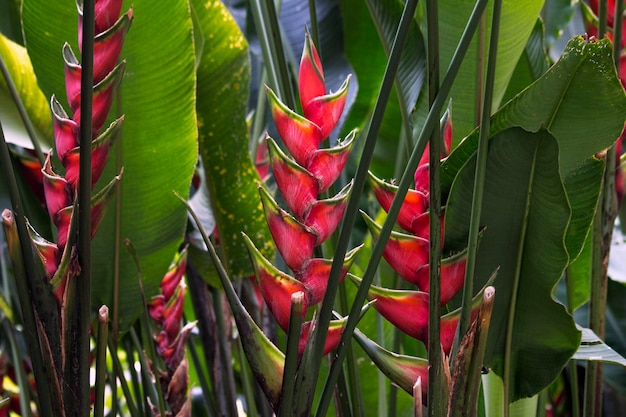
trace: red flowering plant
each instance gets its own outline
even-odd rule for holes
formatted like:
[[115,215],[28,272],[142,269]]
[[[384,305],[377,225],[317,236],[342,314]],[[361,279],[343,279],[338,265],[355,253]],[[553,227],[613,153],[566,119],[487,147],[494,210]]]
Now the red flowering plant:
[[[346,163],[354,141],[355,131],[351,132],[346,139],[329,148],[319,148],[337,125],[345,104],[349,82],[349,76],[337,92],[327,94],[321,62],[314,44],[307,34],[301,61],[298,86],[304,115],[299,115],[283,104],[272,90],[267,88],[272,116],[281,139],[293,158],[284,153],[273,138],[267,136],[270,164],[276,184],[290,212],[283,210],[263,186],[259,188],[267,222],[278,251],[287,265],[293,272],[293,276],[279,270],[256,249],[251,241],[247,240],[256,273],[258,285],[269,309],[280,327],[286,332],[289,327],[292,294],[300,291],[304,294],[302,317],[306,315],[307,309],[320,303],[324,297],[332,260],[314,257],[315,249],[330,237],[342,219],[351,185],[347,185],[332,198],[319,200],[319,195],[327,191],[339,176]],[[334,349],[339,340],[342,328],[340,323],[335,323],[330,327],[324,352]],[[346,274],[355,258],[358,248],[346,255],[342,271],[342,278]],[[307,322],[302,326],[299,353],[303,352],[311,323]]]
[[[33,302],[37,307],[37,319],[39,323],[39,337],[45,340],[48,358],[51,362],[47,368],[50,382],[56,380],[53,384],[53,408],[58,412],[65,407],[71,408],[69,391],[73,389],[72,384],[62,384],[62,375],[69,361],[68,352],[61,352],[61,338],[65,338],[64,343],[68,345],[72,344],[73,315],[67,312],[74,307],[69,283],[83,278],[77,241],[79,222],[76,213],[79,197],[79,190],[90,191],[96,186],[103,172],[111,148],[119,132],[123,120],[122,116],[113,121],[107,128],[103,129],[115,96],[124,74],[125,62],[118,62],[124,39],[133,19],[132,8],[120,17],[122,0],[108,1],[103,0],[95,2],[93,49],[93,73],[92,96],[90,124],[91,131],[87,133],[91,139],[90,185],[80,188],[81,157],[86,153],[81,148],[81,90],[83,67],[68,43],[63,46],[62,53],[65,64],[65,86],[70,112],[66,111],[53,95],[50,102],[53,124],[55,150],[47,153],[42,167],[29,166],[30,170],[37,168],[41,169],[45,203],[50,219],[56,230],[55,242],[48,241],[26,222],[32,245],[41,264],[33,267],[44,271],[45,281],[34,284],[41,287],[34,292]],[[99,191],[89,198],[90,236],[94,237],[103,218],[106,204],[111,198],[116,185],[120,180],[120,173]],[[78,42],[81,53],[83,46],[83,3],[78,2]],[[14,228],[11,212],[4,211],[3,220],[7,229]],[[14,247],[18,237],[13,230],[6,231]],[[15,266],[20,263],[18,252],[14,249],[10,252]],[[60,167],[54,167],[53,156],[60,162]]]
[[[186,288],[184,280],[184,276],[187,263],[187,250],[183,249],[175,258],[161,283],[161,293],[155,296],[148,304],[148,313],[157,326],[154,332],[154,340],[158,357],[163,360],[165,370],[158,369],[156,377],[160,384],[169,408],[165,416],[191,416],[191,399],[188,395],[189,383],[188,363],[186,357],[185,344],[190,335],[195,323],[189,323],[183,326],[182,321]],[[152,404],[152,409],[155,416],[162,416],[161,411],[157,404]]]

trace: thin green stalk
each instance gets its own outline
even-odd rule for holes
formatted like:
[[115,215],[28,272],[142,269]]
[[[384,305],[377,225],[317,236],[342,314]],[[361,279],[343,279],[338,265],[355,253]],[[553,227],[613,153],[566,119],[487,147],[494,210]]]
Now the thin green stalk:
[[[579,417],[580,415],[579,388],[577,372],[577,364],[575,360],[570,360],[568,364],[571,399],[571,417]],[[573,301],[574,290],[572,281],[569,274],[569,266],[565,274],[565,278],[567,297],[567,307],[568,313],[573,314],[574,313],[573,306],[574,302]]]
[[[413,124],[410,113],[410,106],[408,105],[402,92],[402,87],[397,74],[394,81],[396,89],[396,96],[399,106],[398,106],[402,122],[402,126],[400,130],[400,139],[397,148],[394,175],[397,178],[401,172],[396,173],[395,171],[401,170],[405,162],[400,160],[405,158],[402,152],[406,145],[406,155],[410,155],[410,150],[415,145],[412,143],[413,131]],[[389,58],[391,48],[384,33],[384,30],[378,19],[373,19],[381,41],[386,54]],[[366,2],[369,12],[372,17],[376,16],[376,12],[372,7],[371,2]]]
[[[4,133],[0,122],[0,169],[7,186],[14,214],[2,214],[3,224],[7,226],[6,222],[12,221],[17,230],[17,237],[19,241],[19,259],[14,259],[14,271],[17,290],[19,296],[25,335],[32,363],[39,395],[40,411],[43,417],[50,417],[62,414],[61,392],[55,392],[58,385],[54,383],[56,366],[53,360],[42,352],[38,327],[30,288],[37,288],[37,283],[46,280],[41,262],[37,259],[30,241],[30,237],[26,226],[24,208],[14,172],[13,165],[5,139]],[[49,309],[56,309],[56,305],[49,305]]]
[[[406,3],[396,35],[373,114],[372,119],[368,126],[365,143],[351,193],[348,202],[332,265],[327,289],[320,312],[317,331],[314,335],[314,340],[312,356],[312,364],[320,363],[322,352],[327,331],[332,315],[334,300],[336,296],[340,272],[350,239],[351,231],[358,212],[358,206],[367,176],[367,172],[372,158],[377,136],[382,122],[382,117],[391,93],[392,88],[400,61],[401,53],[411,25],[417,4],[417,0],[411,0]],[[317,416],[325,415],[331,399],[333,388],[338,377],[352,330],[346,333],[347,327],[342,334],[342,341],[326,381],[323,392],[317,412]],[[350,314],[347,325],[354,327],[359,315],[358,311],[354,316]],[[319,367],[313,365],[311,381],[316,381],[319,373]],[[362,296],[362,301],[355,300],[352,311],[361,308],[355,304],[361,304],[366,296]],[[310,402],[313,398],[302,398],[302,402]]]
[[[436,123],[430,136],[429,149],[429,185],[430,189],[429,200],[429,300],[428,333],[428,357],[429,361],[428,376],[428,416],[432,417],[444,415],[447,407],[447,382],[445,378],[440,333],[440,322],[441,310],[440,301],[441,241],[441,202],[440,169],[441,137],[440,125]],[[429,105],[433,105],[439,91],[439,41],[438,4],[437,0],[428,0],[426,7],[427,14],[428,42],[427,54],[428,60],[428,83]],[[421,403],[415,410],[421,412]]]
[[[187,348],[196,372],[196,375],[203,393],[202,397],[209,417],[214,417],[216,408],[213,400],[211,388],[205,374],[205,370],[198,354],[195,342],[191,336],[187,341]],[[252,417],[252,413],[248,414]]]
[[288,417],[292,415],[292,404],[296,377],[296,373],[298,366],[299,355],[298,350],[301,330],[304,296],[304,292],[299,291],[291,295],[290,316],[287,337],[287,342],[281,396],[281,402],[278,414],[279,417]]
[[463,295],[463,304],[458,334],[462,337],[468,331],[471,319],[470,315],[473,292],[473,286],[481,215],[488,150],[488,145],[490,126],[491,109],[493,101],[493,88],[495,79],[496,62],[502,0],[496,0],[493,5],[492,16],[492,23],[486,76],[484,86],[481,115],[481,121],[477,154],[477,165],[476,169],[468,241],[468,254]]
[[67,299],[73,301],[66,304],[64,334],[65,357],[64,376],[64,397],[67,416],[87,416],[90,409],[90,395],[89,376],[90,372],[89,353],[89,332],[91,317],[91,195],[92,169],[91,157],[92,149],[92,108],[93,86],[93,65],[95,22],[95,0],[84,0],[82,6],[83,21],[82,44],[82,56],[80,122],[79,142],[80,146],[80,156],[78,196],[78,204],[76,208],[78,217],[78,234],[77,245],[80,274],[74,278],[69,279],[67,286]]
[[[112,337],[109,337],[108,342],[108,346],[116,378],[119,379],[121,388],[125,398],[129,413],[130,413],[131,417],[142,417],[136,405],[127,383],[123,368],[117,354],[117,348]],[[133,356],[128,357],[129,364],[133,364]]]
[[[129,240],[125,240],[125,244],[130,255],[134,262],[136,267],[141,298],[143,309],[140,323],[144,345],[140,343],[134,328],[130,328],[130,335],[136,350],[137,350],[144,374],[144,379],[146,382],[150,380],[147,370],[150,369],[155,378],[156,383],[148,385],[153,395],[153,403],[157,405],[161,415],[165,415],[165,401],[158,375],[159,375],[159,369],[158,365],[159,361],[154,344],[154,341],[152,337],[153,331],[151,324],[151,319],[148,312],[148,306],[143,287],[143,277],[140,263],[134,246]],[[146,357],[150,360],[152,366],[149,369]]]
[[225,335],[227,335],[226,326],[223,314],[223,306],[221,294],[218,290],[212,289],[210,292],[214,309],[218,334],[218,341],[219,357],[221,362],[220,367],[222,375],[221,387],[224,394],[226,406],[230,415],[236,415],[236,395],[234,385],[234,379],[230,362],[230,350],[228,346],[228,341]]
[[624,45],[622,45],[622,41],[623,25],[619,23],[621,20],[619,17],[623,15],[624,9],[624,1],[616,1],[615,4],[614,14],[615,18],[614,21],[618,23],[617,25],[614,24],[613,42],[613,53],[616,67],[619,72],[620,65],[620,61],[622,49]]
[[[481,16],[487,4],[487,0],[478,0],[455,52],[434,103],[429,112],[403,175],[398,185],[398,190],[384,223],[378,240],[374,246],[361,284],[358,290],[332,366],[327,378],[316,416],[324,416],[328,407],[328,394],[326,393],[335,382],[349,341],[356,326],[359,316],[360,307],[364,301],[381,257],[387,240],[391,232],[407,191],[413,180],[413,175],[428,140],[439,120],[439,116],[468,48]],[[372,119],[368,129],[365,146],[357,171],[352,192],[349,199],[329,279],[329,284],[320,315],[320,333],[315,341],[316,348],[321,348],[332,310],[332,301],[335,295],[342,260],[345,255],[360,198],[380,125],[382,113],[389,95],[397,64],[400,47],[400,36],[397,37],[383,81]],[[404,15],[397,35],[408,30],[409,22],[404,23]],[[414,7],[414,2],[409,1],[404,8]],[[409,19],[413,18],[411,13]]]
[[313,42],[317,49],[319,55],[321,58],[322,54],[321,45],[319,35],[317,14],[315,4],[315,0],[308,0],[310,19],[311,30],[311,34]]
[[17,384],[19,388],[20,396],[19,395],[20,406],[24,417],[32,417],[32,412],[30,404],[31,400],[31,389],[23,366],[21,366],[24,358],[15,336],[15,329],[14,324],[9,321],[8,317],[5,317],[1,319],[2,321],[2,326],[6,337],[9,343],[17,380]]
[[259,139],[265,127],[265,122],[267,103],[266,95],[261,93],[263,90],[263,86],[267,84],[267,71],[264,67],[262,70],[261,80],[259,86],[259,92],[252,121],[249,143],[249,149],[252,159],[256,162],[257,149],[259,144]]
[[[146,403],[143,399],[147,398],[146,390],[141,382],[140,369],[139,371],[133,366],[129,366],[128,372],[130,375],[132,387],[134,393],[134,397],[139,406],[139,412],[142,417],[146,415],[146,409],[142,406]],[[130,363],[135,363],[135,354],[131,339],[129,335],[123,338],[124,349],[126,356],[126,360]],[[109,343],[109,350],[111,355],[113,356],[113,351],[111,351],[111,343],[117,344],[117,340],[113,337],[111,337]],[[115,351],[115,355],[117,355],[117,351]]]
[[95,386],[94,417],[104,417],[104,407],[106,379],[107,372],[106,363],[106,355],[108,339],[108,328],[109,314],[108,307],[102,305],[98,312],[98,326],[96,344],[97,342],[96,353],[96,379]]
[[245,366],[246,361],[241,339],[237,338],[236,345],[239,362],[241,365],[241,372],[242,388],[247,404],[247,417],[257,417],[260,415],[255,400],[256,399],[254,382],[251,376],[249,367]]
[[[158,408],[160,415],[164,416],[166,408],[163,394],[158,376],[159,372],[156,359],[154,352],[154,347],[151,339],[146,340],[145,336],[146,330],[142,330],[143,343],[139,338],[134,328],[131,328],[129,332],[134,349],[137,351],[139,361],[141,365],[144,389],[146,393],[150,398],[152,402]],[[147,361],[150,360],[152,367]],[[152,375],[154,375],[155,380],[152,379]]]
[[41,147],[37,138],[37,134],[24,105],[20,97],[16,87],[12,79],[1,55],[0,56],[0,70],[6,82],[10,94],[16,106],[25,128],[28,134],[38,159],[41,166],[43,166],[45,158],[41,149]]
[[[603,39],[607,31],[607,14],[608,9],[607,4],[607,0],[599,0],[598,5],[598,38]],[[618,17],[615,21],[619,21]]]
[[[347,351],[346,358],[346,371],[348,383],[349,396],[352,406],[352,415],[357,416],[365,416],[365,408],[359,375],[358,366],[353,346]],[[341,314],[347,314],[349,309],[347,293],[345,286],[340,286],[339,291],[339,302]]]
[[273,0],[250,0],[252,14],[259,38],[264,60],[264,64],[267,70],[271,82],[271,86],[276,92],[281,101],[286,104],[289,108],[295,109],[295,100],[289,77],[284,51],[282,44],[281,34],[276,11]]
[[[502,4],[502,0],[495,0],[493,6],[486,75],[484,82],[478,150],[474,185],[468,242],[468,255],[463,292],[462,307],[457,344],[469,330],[471,318],[471,308],[473,293],[473,285],[478,247],[478,239],[482,209],[482,205],[488,155],[488,142],[489,138],[491,110],[493,101],[493,89],[495,81],[495,76]],[[504,391],[505,411],[508,416],[508,382],[506,374],[504,380],[505,387]],[[505,374],[507,368],[505,362]]]

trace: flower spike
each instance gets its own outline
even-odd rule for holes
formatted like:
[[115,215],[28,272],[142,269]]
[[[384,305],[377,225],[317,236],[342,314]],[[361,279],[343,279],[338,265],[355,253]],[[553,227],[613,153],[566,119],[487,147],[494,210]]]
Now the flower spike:
[[[409,282],[417,284],[418,275],[417,271],[429,262],[429,242],[425,239],[411,235],[396,232],[392,232],[387,243],[383,253],[383,257],[396,272],[403,278]],[[377,240],[381,230],[381,226],[375,223],[374,220],[362,212],[362,216],[365,220],[370,232],[375,240]]]
[[297,114],[283,104],[269,87],[266,87],[270,104],[272,115],[279,134],[285,145],[291,154],[298,163],[303,166],[307,166],[307,163],[313,152],[317,150],[323,138],[319,127],[313,122]]
[[264,187],[259,187],[262,202],[270,231],[280,253],[291,270],[298,270],[304,262],[312,256],[314,247],[317,237],[309,228],[290,215],[284,210],[280,208]]
[[281,150],[273,139],[268,136],[267,140],[271,166],[277,185],[290,209],[298,218],[302,218],[304,214],[315,201],[319,192],[319,184],[317,180],[310,172],[303,168],[292,160]]
[[310,100],[303,109],[305,117],[319,126],[322,138],[327,138],[336,126],[342,114],[346,102],[350,77],[349,75],[336,93],[320,96]]
[[292,295],[298,292],[305,294],[302,311],[304,316],[310,300],[310,294],[307,288],[299,281],[279,270],[268,261],[256,248],[247,235],[243,234],[244,239],[254,266],[258,285],[269,309],[281,328],[286,332],[289,327]]
[[336,229],[342,219],[347,203],[350,191],[352,187],[352,182],[350,182],[334,197],[330,199],[315,201],[305,215],[303,220],[305,225],[314,231],[317,236],[316,245],[323,243]]
[[[415,220],[426,211],[428,206],[428,196],[422,192],[414,190],[408,190],[397,218],[396,223],[403,229],[410,233],[415,234],[418,228]],[[383,181],[370,172],[369,173],[370,183],[374,192],[375,197],[385,212],[389,212],[393,199],[397,192],[397,186]]]
[[312,173],[317,178],[320,183],[320,187],[319,192],[324,192],[336,181],[347,162],[356,134],[356,130],[352,130],[344,140],[334,147],[326,149],[319,149],[315,151],[309,160],[306,169]]
[[307,30],[305,37],[305,42],[302,56],[300,64],[299,77],[298,85],[302,108],[305,108],[308,103],[315,98],[326,94],[326,89],[323,70],[319,55],[310,35]]
[[[332,259],[313,258],[305,262],[302,267],[295,275],[297,279],[303,283],[311,295],[310,304],[317,304],[321,302],[325,295],[332,263]],[[341,282],[354,262],[358,253],[363,246],[363,244],[353,249],[346,254],[340,275],[340,282]]]

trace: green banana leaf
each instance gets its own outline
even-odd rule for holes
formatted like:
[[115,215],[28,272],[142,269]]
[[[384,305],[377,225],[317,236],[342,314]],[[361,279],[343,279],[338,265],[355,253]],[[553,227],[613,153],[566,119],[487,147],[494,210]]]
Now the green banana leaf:
[[[624,112],[626,108],[626,97],[615,72],[610,42],[606,40],[588,43],[580,36],[570,41],[560,60],[537,81],[505,105],[492,119],[490,136],[510,127],[518,125],[531,132],[545,127],[553,134],[559,143],[559,172],[565,184],[572,211],[572,219],[567,231],[566,240],[567,248],[571,258],[576,258],[581,250],[588,232],[600,191],[600,180],[603,170],[603,161],[593,158],[595,154],[610,146],[620,134],[624,124]],[[475,152],[479,133],[475,131],[459,145],[442,166],[442,190],[448,189],[458,171],[469,157]]]
[[[569,44],[561,60],[536,82],[502,108],[492,119],[487,177],[481,226],[486,228],[480,243],[476,270],[478,282],[483,282],[496,268],[501,267],[495,283],[498,294],[492,322],[488,354],[491,364],[499,375],[510,371],[510,400],[532,395],[552,380],[577,348],[578,332],[562,306],[551,299],[552,290],[567,265],[580,251],[589,230],[600,189],[603,161],[592,158],[594,154],[611,145],[619,135],[624,123],[626,99],[617,79],[608,41],[588,43],[583,38],[574,38]],[[473,132],[453,153],[441,169],[444,190],[458,173],[450,191],[446,213],[446,243],[451,248],[462,248],[466,241],[471,197],[477,132]],[[503,363],[508,354],[513,359],[509,366]],[[530,147],[538,153],[530,155]]]
[[[510,128],[490,139],[484,198],[480,225],[486,229],[480,241],[476,269],[476,277],[483,282],[494,270],[499,269],[494,285],[498,295],[492,316],[486,361],[500,376],[510,373],[508,381],[511,401],[536,394],[553,380],[578,347],[581,338],[573,320],[563,306],[552,299],[551,294],[569,260],[564,243],[565,232],[570,218],[570,211],[566,193],[558,172],[559,149],[556,140],[545,130],[534,133],[518,128]],[[446,234],[454,237],[467,236],[476,159],[472,157],[459,173],[451,192],[446,211]]]
[[[495,112],[499,107],[517,63],[525,48],[543,5],[543,0],[531,0],[525,1],[503,0],[498,47],[496,77],[494,86],[493,105],[492,111]],[[450,95],[453,99],[453,142],[456,144],[471,132],[478,123],[475,111],[479,89],[477,89],[477,81],[478,34],[476,34],[458,75]],[[443,0],[439,3],[440,35],[440,71],[444,75],[475,3],[473,0]],[[485,43],[483,61],[486,68],[491,19],[491,2],[485,12]]]
[[[52,144],[52,120],[50,114],[49,102],[38,87],[36,78],[27,52],[25,48],[0,34],[0,54],[29,116],[39,135],[38,139],[46,143],[48,147]],[[8,116],[2,118],[3,126],[8,142],[16,143],[23,147],[32,148],[30,141],[25,134],[12,136],[12,132],[21,130],[22,122],[14,108],[5,79],[0,76],[0,114]]]
[[[191,178],[197,158],[197,136],[195,110],[195,67],[192,25],[188,3],[183,0],[168,0],[160,1],[135,0],[124,2],[124,11],[133,6],[134,19],[120,57],[128,62],[118,101],[111,113],[125,114],[123,132],[112,152],[102,181],[108,181],[122,166],[124,171],[119,191],[93,243],[93,268],[92,291],[95,302],[106,304],[111,308],[114,325],[123,330],[128,328],[143,310],[136,268],[123,243],[125,239],[129,239],[137,250],[142,272],[143,288],[148,299],[154,294],[174,254],[181,243],[187,220],[186,210],[174,194],[187,195]],[[23,27],[27,48],[40,86],[47,98],[55,94],[61,103],[65,103],[64,72],[61,50],[64,42],[69,42],[77,55],[77,10],[73,3],[25,0],[23,4]]]
[[[267,226],[258,190],[261,180],[250,157],[248,149],[249,135],[246,120],[246,113],[249,94],[250,68],[248,57],[248,44],[235,21],[222,3],[218,1],[208,3],[196,0],[190,2],[197,18],[195,29],[204,41],[198,67],[197,104],[200,153],[217,228],[222,256],[231,278],[246,277],[254,274],[242,233],[246,233],[264,255],[271,259],[274,248],[273,242]],[[218,285],[217,276],[208,270],[204,277],[213,285]]]

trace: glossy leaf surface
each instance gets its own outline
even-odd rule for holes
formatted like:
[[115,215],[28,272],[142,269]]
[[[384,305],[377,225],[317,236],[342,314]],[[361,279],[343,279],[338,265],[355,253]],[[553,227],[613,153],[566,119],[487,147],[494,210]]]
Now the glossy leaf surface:
[[[144,287],[147,298],[155,293],[173,255],[181,242],[188,215],[171,190],[186,196],[197,155],[195,108],[195,75],[192,31],[188,3],[180,0],[169,0],[157,3],[139,0],[133,2],[135,20],[127,36],[121,56],[127,60],[126,74],[121,84],[119,100],[110,117],[125,113],[124,128],[100,182],[105,184],[119,171],[116,162],[125,169],[116,204],[112,203],[93,245],[93,293],[100,303],[108,304],[119,319],[120,329],[127,328],[141,311],[138,281],[135,265],[124,249],[123,240],[128,238],[136,248],[142,268]],[[63,62],[61,48],[67,40],[77,52],[77,12],[74,4],[28,0],[23,3],[23,17],[25,38],[38,81],[46,96],[57,95],[59,101],[66,109]],[[119,299],[113,293],[119,279]],[[123,7],[124,12],[132,4],[128,0]]]

